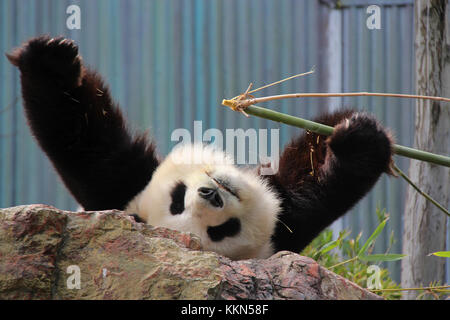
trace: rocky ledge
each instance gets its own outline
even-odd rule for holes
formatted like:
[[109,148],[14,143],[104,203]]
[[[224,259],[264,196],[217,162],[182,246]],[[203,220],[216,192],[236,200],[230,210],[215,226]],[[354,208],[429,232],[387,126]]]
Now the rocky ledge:
[[80,212],[70,212],[43,205],[30,205],[0,209],[0,299],[380,299],[380,297],[318,265],[314,260],[286,251],[280,252],[265,260],[257,259],[234,261],[214,253],[202,251],[198,238],[194,235],[134,222],[133,218],[118,211]]

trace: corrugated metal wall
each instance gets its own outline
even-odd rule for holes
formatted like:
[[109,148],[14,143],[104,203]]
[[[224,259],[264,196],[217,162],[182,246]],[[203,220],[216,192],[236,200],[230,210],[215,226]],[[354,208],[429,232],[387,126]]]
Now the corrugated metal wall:
[[[381,6],[381,30],[371,30],[360,26],[365,25],[367,16],[366,11],[368,1],[343,1],[350,5],[342,10],[342,64],[343,68],[342,77],[343,92],[356,91],[406,93],[414,92],[414,22],[413,1],[396,1],[401,4],[393,6],[389,5]],[[385,208],[390,215],[388,226],[376,244],[375,251],[380,253],[386,251],[389,245],[389,235],[392,230],[397,241],[390,251],[396,253],[401,253],[402,222],[405,194],[407,183],[402,179],[389,178],[385,174],[375,187],[370,196],[356,206],[352,213],[343,218],[345,227],[351,227],[355,236],[360,230],[364,230],[366,237],[376,228],[377,222],[373,215],[368,219],[368,212],[373,212],[376,207]],[[414,139],[415,100],[367,97],[360,97],[355,99],[347,98],[343,99],[343,105],[355,104],[372,112],[388,127],[393,128],[398,143],[407,146],[412,146]],[[392,272],[398,277],[400,273],[401,261],[387,264]],[[404,170],[408,170],[409,160],[402,157],[396,157],[397,165]],[[395,2],[383,1],[388,4]]]
[[[404,5],[382,6],[382,30],[367,30],[365,6],[359,6],[353,1],[338,13],[337,28],[329,23],[329,11],[317,1],[283,0],[161,0],[146,1],[104,0],[100,1],[22,0],[1,0],[0,5],[0,52],[8,51],[30,37],[44,33],[65,35],[76,40],[86,63],[96,68],[106,79],[114,96],[137,129],[148,129],[158,142],[160,152],[165,155],[171,147],[170,134],[176,128],[183,127],[193,131],[193,120],[202,120],[203,128],[280,128],[281,146],[299,130],[254,118],[247,119],[220,106],[222,98],[232,97],[245,90],[251,81],[257,87],[293,74],[307,71],[316,65],[317,72],[312,76],[294,80],[265,91],[266,95],[295,92],[325,92],[331,87],[339,87],[344,91],[413,92],[413,13],[411,5]],[[23,116],[18,73],[2,55],[0,61],[0,207],[31,203],[45,203],[64,209],[75,209],[76,205],[31,137]],[[398,242],[391,251],[401,252],[401,223],[405,186],[403,180],[384,177],[369,196],[343,220],[343,225],[367,236],[376,226],[375,209],[378,205],[391,213],[390,227],[394,230]],[[353,98],[340,100],[343,105],[363,107],[373,112],[387,125],[395,129],[398,144],[413,145],[413,101],[375,98]],[[290,114],[309,118],[328,107],[335,107],[336,99],[305,99],[269,103],[265,105]],[[66,25],[66,9],[72,3],[81,7],[81,30],[67,30]],[[376,248],[381,252],[387,247],[388,236],[387,232]],[[339,35],[337,51],[330,47],[330,38]],[[335,53],[341,56],[341,65],[333,65],[330,59]],[[340,78],[333,84],[329,75],[337,70]],[[409,162],[401,159],[399,165],[406,170]],[[392,269],[398,278],[399,264],[394,263]]]

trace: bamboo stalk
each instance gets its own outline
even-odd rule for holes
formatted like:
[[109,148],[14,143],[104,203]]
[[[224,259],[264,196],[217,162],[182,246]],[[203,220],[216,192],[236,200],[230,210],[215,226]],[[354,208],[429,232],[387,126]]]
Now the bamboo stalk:
[[[450,102],[450,98],[439,97],[431,96],[415,95],[407,94],[383,93],[359,92],[353,92],[349,93],[297,93],[269,96],[257,98],[248,98],[247,100],[244,94],[243,99],[235,100],[237,98],[241,96],[236,97],[231,100],[224,100],[225,103],[232,104],[241,108],[260,103],[265,102],[276,100],[295,98],[322,97],[347,97],[364,96],[387,97],[419,99],[439,101]],[[251,93],[255,91],[255,90],[248,92]]]
[[[296,117],[253,105],[250,105],[243,108],[247,114],[282,123],[305,129],[323,135],[331,135],[334,129],[333,127],[321,124],[308,120]],[[450,157],[419,150],[395,144],[392,149],[396,154],[418,160],[425,161],[444,166],[450,167]],[[223,100],[222,104],[229,107],[234,108],[227,102],[231,100]]]
[[[289,115],[268,109],[252,105],[242,108],[244,109],[236,108],[227,104],[228,100],[224,100],[223,105],[230,107],[234,110],[243,112],[247,116],[247,114],[282,123],[305,129],[318,134],[327,135],[327,136],[333,134],[334,128],[329,126],[317,123],[312,121]],[[403,156],[419,160],[426,161],[436,164],[450,167],[450,157],[435,154],[395,144],[393,148],[394,153]],[[449,216],[449,212],[443,206],[438,203],[427,194],[414,185],[410,179],[396,166],[394,166],[395,170],[422,195],[424,196],[442,211]]]
[[329,267],[328,269],[334,268],[341,265],[354,261],[358,259],[358,256],[356,256],[352,258],[341,262]]
[[448,216],[450,217],[450,212],[435,200],[429,195],[423,191],[416,185],[412,182],[410,178],[399,168],[394,164],[394,170],[404,179],[420,194],[442,211]]
[[[279,84],[286,81],[299,77],[305,76],[311,74],[315,72],[314,67],[308,72],[306,72],[288,77],[278,81],[274,82],[271,83],[250,91],[252,84],[250,84],[250,86],[248,90],[247,89],[246,94],[250,94],[261,90],[274,85]],[[239,98],[241,96],[239,95],[233,99]]]
[[373,292],[378,292],[397,291],[413,291],[432,290],[438,290],[450,288],[450,285],[445,285],[441,286],[435,286],[425,287],[419,288],[421,287],[415,288],[396,288],[378,289],[368,289]]

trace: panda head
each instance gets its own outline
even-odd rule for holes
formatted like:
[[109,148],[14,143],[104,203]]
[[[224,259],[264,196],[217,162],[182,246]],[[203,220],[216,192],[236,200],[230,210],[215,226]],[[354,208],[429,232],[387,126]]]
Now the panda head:
[[188,145],[184,144],[176,147],[160,165],[154,173],[150,182],[146,187],[129,205],[127,211],[134,211],[149,224],[193,233],[200,237],[204,250],[214,251],[234,259],[239,259],[259,257],[267,257],[272,253],[271,238],[275,228],[278,213],[280,209],[280,202],[276,195],[256,173],[255,170],[237,167],[222,151],[200,144]]

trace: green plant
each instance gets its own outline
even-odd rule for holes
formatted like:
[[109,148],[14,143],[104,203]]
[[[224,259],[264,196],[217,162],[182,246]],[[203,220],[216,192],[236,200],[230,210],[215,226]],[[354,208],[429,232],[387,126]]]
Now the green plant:
[[[367,269],[376,262],[391,261],[399,260],[405,256],[401,254],[391,254],[387,252],[383,254],[372,254],[372,252],[376,239],[385,227],[388,220],[388,215],[384,211],[377,210],[377,215],[380,223],[368,240],[362,243],[361,239],[362,233],[359,233],[357,237],[353,239],[347,239],[351,232],[345,230],[340,232],[337,239],[333,240],[333,232],[327,229],[320,234],[300,254],[310,257],[314,259],[323,266],[363,287],[367,287],[368,281],[372,274]],[[389,272],[386,268],[380,268],[379,279],[383,289],[400,289],[400,286],[391,279]],[[376,291],[375,293],[387,299],[398,299],[402,296],[400,291]],[[393,233],[391,233],[390,240],[390,247],[394,241]]]
[[435,252],[428,255],[434,255],[440,257],[450,258],[450,251],[438,251],[440,252]]

